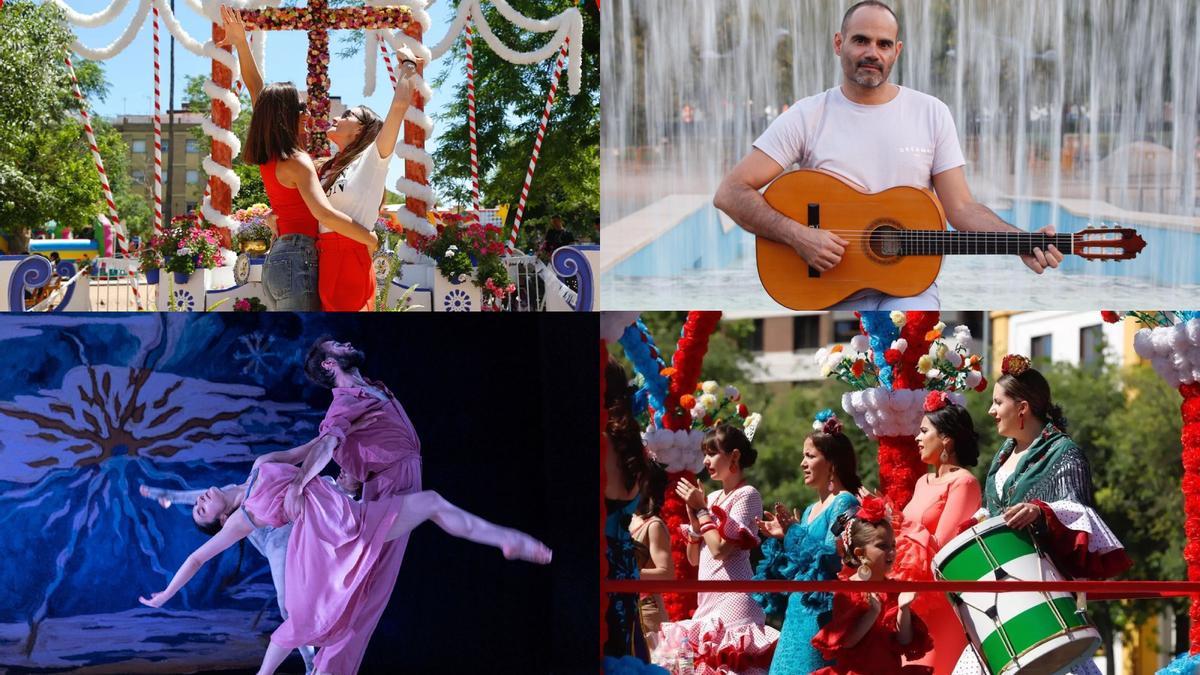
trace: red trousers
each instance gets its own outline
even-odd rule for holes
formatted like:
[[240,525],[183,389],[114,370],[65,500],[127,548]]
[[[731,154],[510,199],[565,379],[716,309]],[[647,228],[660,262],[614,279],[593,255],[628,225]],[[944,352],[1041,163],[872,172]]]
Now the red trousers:
[[319,233],[317,244],[319,271],[319,292],[322,311],[360,311],[373,308],[376,286],[371,259],[366,246],[335,232]]

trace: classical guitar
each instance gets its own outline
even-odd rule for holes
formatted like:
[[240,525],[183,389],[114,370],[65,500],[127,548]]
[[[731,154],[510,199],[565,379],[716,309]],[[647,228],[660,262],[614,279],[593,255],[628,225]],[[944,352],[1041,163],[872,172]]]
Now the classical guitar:
[[1090,260],[1132,260],[1146,243],[1131,227],[1092,227],[1075,233],[1049,234],[1022,232],[969,232],[947,231],[944,210],[931,190],[913,187],[896,187],[877,193],[867,193],[829,171],[804,169],[784,173],[769,186],[763,196],[773,208],[802,225],[829,230],[849,242],[840,263],[824,273],[814,269],[790,246],[760,237],[755,241],[758,273],[765,290],[777,302],[792,309],[820,309],[832,306],[863,289],[875,289],[894,296],[911,296],[923,292],[936,280],[944,255],[1017,255],[1053,245],[1065,254],[1074,254]]

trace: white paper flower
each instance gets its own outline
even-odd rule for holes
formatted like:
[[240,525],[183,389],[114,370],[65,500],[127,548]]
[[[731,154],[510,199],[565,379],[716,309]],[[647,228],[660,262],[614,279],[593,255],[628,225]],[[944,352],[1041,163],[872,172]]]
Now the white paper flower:
[[850,342],[850,348],[855,352],[864,352],[870,349],[870,340],[868,336],[860,334],[853,337]]
[[963,358],[957,351],[949,350],[946,353],[945,359],[956,369],[961,367],[963,363]]
[[706,394],[716,395],[719,389],[717,382],[711,380],[702,382],[702,391]]
[[740,392],[735,386],[731,385],[727,385],[724,391],[727,398],[734,401],[738,401],[740,398]]
[[903,338],[892,341],[891,348],[903,353],[905,352],[908,346],[907,340]]
[[704,394],[699,399],[699,404],[709,411],[714,411],[718,408],[719,404],[717,397],[712,394]]
[[704,406],[699,403],[691,409],[691,414],[694,419],[702,419],[706,414],[707,416],[708,411]]
[[982,374],[972,369],[968,373],[966,379],[966,387],[973,389],[979,385],[982,380]]
[[814,363],[821,364],[825,361],[828,356],[829,352],[829,348],[820,348],[814,355],[813,359]]
[[932,368],[925,374],[928,379],[932,380],[936,380],[942,378],[942,373],[940,369],[936,368]]
[[890,312],[889,317],[895,326],[902,327],[906,324],[906,315],[903,311],[894,310]]
[[940,320],[932,329],[940,333],[946,328],[946,324]]

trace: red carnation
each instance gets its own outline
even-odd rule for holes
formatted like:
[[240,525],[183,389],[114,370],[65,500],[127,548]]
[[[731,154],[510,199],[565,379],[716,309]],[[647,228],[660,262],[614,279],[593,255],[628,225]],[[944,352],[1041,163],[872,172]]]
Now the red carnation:
[[712,427],[714,424],[713,416],[709,415],[705,415],[702,420],[704,425],[707,427]]
[[862,504],[855,517],[866,522],[875,523],[881,522],[887,519],[886,502],[881,498],[872,495],[866,497],[862,500]]
[[861,377],[865,369],[865,365],[863,360],[858,360],[853,363],[851,369],[852,372],[855,377]]
[[923,409],[926,413],[930,413],[935,412],[947,406],[950,402],[949,395],[944,391],[935,390],[929,392],[924,402]]
[[986,378],[981,378],[980,383],[973,389],[977,392],[983,392],[987,388],[988,384]]
[[738,404],[738,414],[743,417],[747,417],[749,414],[749,410],[745,404]]
[[884,354],[885,362],[891,365],[898,364],[902,358],[902,353],[896,349],[887,349]]
[[1104,321],[1108,323],[1118,323],[1121,319],[1120,315],[1117,312],[1105,310],[1107,311],[1101,311],[1101,316]]

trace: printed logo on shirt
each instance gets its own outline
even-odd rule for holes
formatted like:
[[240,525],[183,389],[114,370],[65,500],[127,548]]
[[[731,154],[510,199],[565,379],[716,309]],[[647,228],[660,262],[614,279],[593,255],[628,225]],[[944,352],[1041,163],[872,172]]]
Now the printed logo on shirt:
[[932,155],[936,151],[931,147],[909,146],[899,146],[898,151],[902,153],[915,154],[925,154]]

